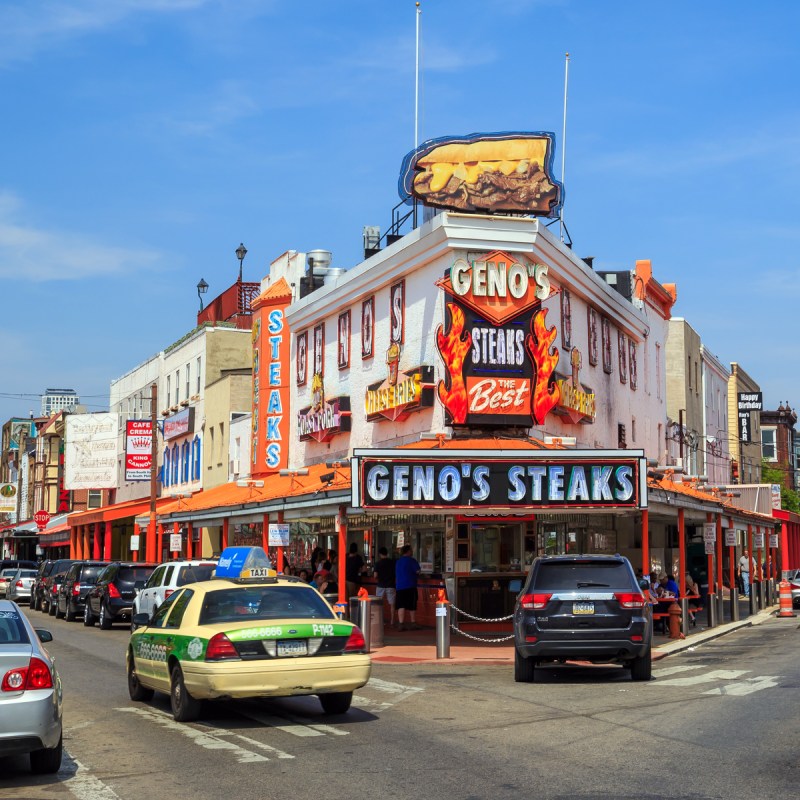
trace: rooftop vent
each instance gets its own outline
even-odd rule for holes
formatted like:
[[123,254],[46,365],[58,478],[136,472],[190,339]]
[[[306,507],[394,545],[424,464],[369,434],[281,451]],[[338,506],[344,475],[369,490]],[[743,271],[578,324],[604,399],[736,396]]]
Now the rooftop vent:
[[380,227],[376,226],[363,226],[363,237],[364,257],[366,260],[380,251]]

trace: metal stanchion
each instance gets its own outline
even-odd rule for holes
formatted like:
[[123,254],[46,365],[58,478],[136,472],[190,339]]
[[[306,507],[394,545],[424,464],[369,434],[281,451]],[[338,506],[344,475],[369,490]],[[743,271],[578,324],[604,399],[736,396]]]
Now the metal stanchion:
[[758,587],[757,600],[758,598],[758,610],[764,610],[765,606],[764,581],[758,581],[757,585]]
[[768,605],[771,606],[775,605],[777,602],[776,588],[776,584],[774,578],[770,578],[768,582]]
[[689,617],[688,601],[685,597],[680,600],[682,620],[681,630],[685,638],[689,633],[689,626],[690,622]]
[[707,624],[709,628],[715,627],[717,623],[717,610],[716,593],[711,592],[706,596],[707,612]]
[[358,602],[359,618],[359,624],[365,643],[365,651],[370,653],[371,639],[371,630],[372,626],[371,615],[371,606],[369,597],[361,597]]
[[439,600],[436,604],[436,659],[445,659],[450,658],[450,603],[445,600]]
[[717,597],[717,622],[720,626],[725,623],[725,615],[724,613],[725,603],[724,594],[721,588]]
[[739,621],[740,617],[738,590],[736,588],[732,588],[730,593],[731,607],[731,621]]
[[755,615],[758,611],[756,591],[756,583],[750,583],[749,590],[749,615]]

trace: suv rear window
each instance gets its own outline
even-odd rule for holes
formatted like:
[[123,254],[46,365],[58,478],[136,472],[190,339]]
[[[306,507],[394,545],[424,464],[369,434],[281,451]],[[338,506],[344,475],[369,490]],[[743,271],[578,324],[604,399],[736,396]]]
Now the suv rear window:
[[96,583],[97,576],[105,567],[102,565],[98,566],[90,566],[84,567],[80,574],[81,582],[87,583],[88,582]]
[[545,561],[541,563],[534,579],[534,585],[537,590],[567,590],[594,587],[627,588],[632,586],[633,582],[625,563],[614,562],[584,561],[575,562],[571,561]]
[[117,576],[117,582],[133,584],[140,582],[144,585],[154,568],[148,567],[121,566]]
[[213,563],[181,567],[177,580],[177,586],[180,587],[191,583],[209,580],[212,576],[217,565]]

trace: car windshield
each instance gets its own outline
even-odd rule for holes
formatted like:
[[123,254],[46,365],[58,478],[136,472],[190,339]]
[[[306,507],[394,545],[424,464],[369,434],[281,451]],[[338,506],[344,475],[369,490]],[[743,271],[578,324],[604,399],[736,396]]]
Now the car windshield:
[[216,568],[216,564],[212,563],[189,566],[185,566],[181,567],[177,580],[177,587],[196,582],[209,580],[213,575]]
[[9,579],[17,572],[17,568],[7,568],[0,571],[0,578],[4,578]]
[[284,619],[330,619],[336,617],[329,605],[311,588],[280,586],[254,586],[220,590],[206,593],[200,615],[199,625],[219,622],[233,622]]
[[30,642],[29,637],[26,629],[18,614],[14,611],[1,610],[0,613],[0,648],[5,644],[25,644]]
[[632,580],[623,563],[588,561],[570,561],[560,562],[554,561],[542,563],[536,576],[534,585],[537,590],[543,590],[574,589],[592,587],[604,587],[623,588],[632,585]]

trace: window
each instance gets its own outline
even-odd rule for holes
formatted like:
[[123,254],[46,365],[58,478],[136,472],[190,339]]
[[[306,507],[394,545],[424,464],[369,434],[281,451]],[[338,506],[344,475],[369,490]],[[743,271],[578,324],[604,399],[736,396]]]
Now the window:
[[198,357],[196,364],[196,392],[199,396],[201,389],[201,357]]
[[636,443],[636,418],[634,417],[631,421],[631,439],[632,443]]
[[661,345],[657,343],[656,346],[656,393],[657,399],[661,399],[662,395],[661,390]]
[[692,360],[690,354],[688,357],[687,377],[688,387],[689,391],[691,391],[693,387],[692,382]]
[[188,363],[185,368],[185,399],[188,400],[190,395],[190,366]]
[[170,402],[171,394],[171,376],[168,375],[166,379],[166,405],[168,406]]
[[170,628],[180,628],[183,616],[194,593],[192,589],[185,589],[179,594],[178,599],[173,602],[174,611],[170,614],[167,624],[163,627]]
[[180,456],[177,444],[174,444],[171,450],[171,482],[174,486],[179,483],[179,458]]
[[768,428],[762,427],[761,430],[762,452],[762,456],[765,460],[773,462],[777,461],[777,453],[776,430],[775,428]]
[[192,472],[192,480],[196,481],[200,480],[201,464],[201,442],[199,436],[196,435],[192,443],[193,465]]
[[601,320],[602,357],[603,359],[603,370],[607,373],[611,373],[613,369],[612,360],[612,349],[611,342],[610,323],[608,319],[604,317]]
[[180,384],[180,371],[176,369],[175,376],[175,399],[174,403],[176,406],[179,402]]
[[88,491],[87,508],[100,508],[102,505],[102,490],[96,489],[89,489]]
[[190,479],[190,445],[188,441],[185,441],[181,448],[182,474],[182,482],[188,483]]
[[220,465],[224,462],[226,457],[225,449],[226,442],[224,428],[224,422],[220,422],[220,440],[219,447],[220,451],[219,456],[218,465]]
[[162,484],[165,486],[171,486],[171,474],[170,469],[171,463],[170,452],[169,448],[166,448],[163,455],[162,478]]

